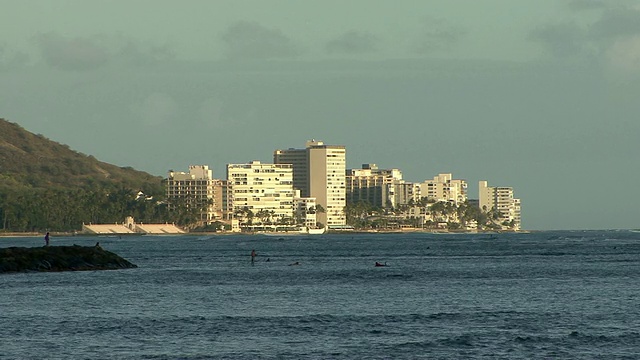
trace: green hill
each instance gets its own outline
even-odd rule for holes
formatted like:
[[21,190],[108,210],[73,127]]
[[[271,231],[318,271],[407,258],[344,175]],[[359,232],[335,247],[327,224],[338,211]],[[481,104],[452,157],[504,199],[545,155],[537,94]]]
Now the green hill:
[[[163,178],[127,167],[120,167],[97,160],[92,156],[73,151],[66,145],[49,140],[45,136],[27,131],[17,124],[0,119],[0,231],[42,231],[46,230],[61,231],[79,230],[83,222],[103,223],[122,222],[125,216],[133,216],[142,221],[168,221],[166,210],[157,202],[164,198]],[[135,199],[140,190],[148,197]],[[148,201],[152,195],[155,201]]]
[[58,143],[48,139],[42,135],[30,133],[17,124],[0,119],[0,172],[1,182],[16,187],[51,188],[92,187],[96,185],[122,185],[129,188],[152,189],[160,186],[162,178],[129,168],[125,168],[99,161],[92,156],[83,154],[72,150],[66,145]]

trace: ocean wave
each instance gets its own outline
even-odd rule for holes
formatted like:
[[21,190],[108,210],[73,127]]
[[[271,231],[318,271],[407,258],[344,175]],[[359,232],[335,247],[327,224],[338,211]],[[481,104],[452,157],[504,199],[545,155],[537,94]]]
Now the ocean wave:
[[436,343],[447,346],[456,347],[456,348],[461,346],[465,347],[469,347],[474,346],[474,336],[470,334],[460,334],[462,335],[457,335],[440,339],[438,339]]

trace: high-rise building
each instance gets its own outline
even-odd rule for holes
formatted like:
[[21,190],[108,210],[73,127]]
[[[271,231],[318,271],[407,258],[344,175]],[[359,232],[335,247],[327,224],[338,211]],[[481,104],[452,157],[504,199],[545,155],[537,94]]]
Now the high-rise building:
[[464,203],[467,199],[467,184],[465,180],[452,179],[452,173],[441,173],[433,178],[433,180],[427,180],[420,184],[421,190],[421,196],[437,202],[453,202],[456,204]]
[[308,178],[308,162],[307,149],[295,149],[291,148],[286,150],[276,150],[274,153],[274,164],[291,164],[293,171],[293,185],[294,189],[300,190],[301,197],[309,197]]
[[400,205],[408,204],[412,202],[417,203],[421,198],[421,188],[419,183],[406,182],[403,180],[398,180],[393,185],[393,198],[394,202],[392,204],[394,208]]
[[179,205],[183,205],[189,208],[194,208],[198,209],[199,219],[202,224],[209,224],[221,218],[221,205],[216,201],[220,197],[216,193],[216,184],[220,181],[213,179],[212,170],[206,165],[189,165],[189,173],[181,172],[169,171],[167,181],[167,196],[170,211],[176,210]]
[[316,215],[319,223],[329,228],[345,226],[346,222],[344,211],[346,203],[346,186],[345,182],[346,160],[346,148],[341,145],[326,145],[320,141],[311,140],[307,142],[305,149],[275,150],[274,155],[274,163],[279,164],[291,164],[294,172],[294,187],[301,191],[302,197],[315,197],[318,206],[324,211],[319,211]]
[[362,201],[376,207],[397,206],[396,191],[396,185],[401,183],[402,179],[402,172],[397,169],[378,169],[377,164],[363,164],[361,169],[348,169],[346,175],[346,184],[347,204],[353,204]]
[[292,182],[293,171],[291,164],[264,164],[259,161],[254,161],[247,164],[227,164],[227,183],[232,196],[228,199],[229,207],[233,212],[242,209],[249,209],[254,216],[261,211],[268,211],[272,220],[287,218],[293,219],[293,202],[294,192]]
[[518,230],[521,228],[521,220],[520,199],[514,198],[514,192],[512,187],[489,187],[487,181],[479,181],[479,206],[483,211],[487,211],[495,210],[499,211],[500,215],[498,219],[498,223],[514,223],[513,229]]
[[346,150],[344,146],[336,145],[325,145],[321,143],[319,144],[312,144],[307,147],[309,159],[309,193],[311,197],[315,197],[318,204],[322,205],[325,211],[317,214],[318,220],[329,228],[345,226],[346,222],[346,216],[343,209],[346,205],[346,186],[345,182],[346,160]]

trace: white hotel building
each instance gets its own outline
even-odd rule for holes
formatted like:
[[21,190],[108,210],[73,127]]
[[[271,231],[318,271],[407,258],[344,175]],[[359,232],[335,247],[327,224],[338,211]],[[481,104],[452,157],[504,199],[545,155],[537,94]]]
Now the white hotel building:
[[274,218],[293,218],[294,212],[293,170],[291,164],[264,164],[259,161],[254,161],[247,164],[227,164],[227,179],[230,195],[228,202],[229,209],[232,213],[237,210],[247,208],[254,214],[264,210],[272,212]]
[[500,223],[514,221],[514,230],[521,230],[521,216],[520,199],[514,198],[514,192],[512,187],[489,187],[487,181],[479,181],[479,208],[487,212],[495,208],[500,212],[501,216],[498,220]]
[[437,202],[452,202],[456,204],[464,203],[467,199],[467,184],[465,180],[453,179],[451,173],[440,173],[431,180],[427,180],[420,184],[421,191],[421,196]]

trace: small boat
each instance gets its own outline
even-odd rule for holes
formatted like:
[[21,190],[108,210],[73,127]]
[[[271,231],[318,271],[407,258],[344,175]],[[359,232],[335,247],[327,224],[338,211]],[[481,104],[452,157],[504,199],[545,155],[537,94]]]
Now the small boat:
[[308,230],[308,234],[324,234],[325,232],[325,228],[309,228]]

